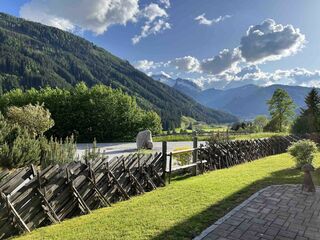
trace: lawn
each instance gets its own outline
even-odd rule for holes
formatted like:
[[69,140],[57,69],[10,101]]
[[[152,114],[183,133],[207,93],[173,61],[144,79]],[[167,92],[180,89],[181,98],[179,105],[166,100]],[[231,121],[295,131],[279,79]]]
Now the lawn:
[[[41,228],[19,238],[20,239],[91,239],[153,239],[157,240],[164,239],[190,239],[196,236],[203,230],[259,189],[272,184],[301,183],[302,175],[299,170],[294,169],[294,162],[288,154],[280,154],[230,168],[211,172],[195,177],[176,179],[168,186],[123,202],[116,203],[112,207],[96,210],[91,214],[68,220],[52,226]],[[317,154],[315,165],[320,167],[320,154]]]
[[[233,140],[245,140],[261,138],[265,138],[275,136],[279,136],[288,135],[288,133],[278,133],[266,132],[262,132],[260,133],[244,134],[234,135],[230,136],[230,139]],[[192,135],[185,135],[175,134],[177,135],[157,136],[153,137],[153,141],[158,142],[166,141],[170,142],[175,141],[192,141]],[[210,136],[208,135],[203,136],[199,135],[198,138],[199,141],[208,141],[210,138]]]

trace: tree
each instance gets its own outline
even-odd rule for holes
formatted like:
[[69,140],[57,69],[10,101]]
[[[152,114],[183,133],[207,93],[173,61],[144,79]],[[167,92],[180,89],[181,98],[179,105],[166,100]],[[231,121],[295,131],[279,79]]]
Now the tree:
[[256,117],[253,122],[254,126],[258,132],[259,132],[263,131],[264,127],[268,124],[269,120],[268,119],[265,115],[260,115],[256,116]]
[[284,131],[284,126],[286,126],[292,118],[294,115],[295,105],[292,99],[289,95],[285,90],[279,88],[275,90],[271,99],[267,102],[269,106],[269,112],[271,116],[271,121],[273,126],[270,130],[274,131],[278,131],[280,132]]
[[54,126],[54,122],[51,117],[51,113],[46,109],[42,105],[36,104],[37,105],[28,104],[28,105],[21,107],[12,106],[8,108],[6,115],[9,122],[18,124],[21,126],[26,128],[32,136],[39,136]]
[[320,98],[316,89],[314,87],[308,94],[305,99],[306,107],[306,109],[302,109],[301,112],[300,116],[298,116],[294,123],[292,127],[292,131],[296,133],[312,133],[319,132],[320,130]]
[[[115,90],[104,85],[96,85],[91,88],[87,87],[85,83],[79,83],[72,90],[46,87],[40,90],[32,89],[25,91],[19,90],[13,90],[0,96],[0,111],[6,113],[11,106],[21,107],[30,103],[34,105],[38,103],[44,103],[50,112],[55,125],[44,134],[47,136],[52,136],[63,139],[69,136],[74,135],[77,141],[90,142],[95,139],[99,142],[105,141],[128,140],[133,140],[139,131],[148,129],[155,133],[159,133],[161,129],[161,123],[159,115],[152,111],[143,110],[138,104],[136,99],[126,94],[121,89]],[[22,116],[19,114],[19,120]],[[32,120],[30,124],[35,123]],[[174,122],[170,123],[174,126]]]

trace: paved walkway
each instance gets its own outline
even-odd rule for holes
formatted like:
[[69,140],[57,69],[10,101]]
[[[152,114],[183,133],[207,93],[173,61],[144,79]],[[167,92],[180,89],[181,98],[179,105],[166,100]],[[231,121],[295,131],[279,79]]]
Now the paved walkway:
[[301,193],[301,185],[277,185],[268,187],[258,192],[207,229],[199,236],[194,239],[197,240],[278,240],[320,240],[320,186],[315,194],[309,193]]

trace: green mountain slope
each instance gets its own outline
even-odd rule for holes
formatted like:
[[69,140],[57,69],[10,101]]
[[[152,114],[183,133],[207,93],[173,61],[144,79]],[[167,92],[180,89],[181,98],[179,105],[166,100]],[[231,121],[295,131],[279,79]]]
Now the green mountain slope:
[[155,110],[160,114],[165,128],[171,127],[171,125],[179,126],[182,115],[189,116],[201,121],[212,123],[234,122],[236,118],[230,114],[204,107],[185,95],[165,85],[155,81],[143,73],[137,70],[126,61],[120,59],[103,49],[84,39],[64,31],[0,13],[0,91],[4,92],[14,88],[25,88],[49,86],[70,88],[80,81],[84,81],[89,86],[101,83],[115,88],[119,88],[131,95],[136,97],[138,102],[142,107]]
[[194,97],[198,102],[208,107],[216,109],[222,109],[231,113],[243,119],[248,120],[255,118],[258,115],[269,115],[268,107],[267,102],[272,96],[274,92],[277,88],[281,88],[288,92],[297,107],[296,112],[299,113],[301,107],[305,107],[305,103],[304,101],[306,96],[312,89],[308,87],[295,86],[279,85],[272,85],[264,87],[260,87],[255,85],[246,85],[236,88],[229,89],[225,90],[208,89],[198,93],[198,95],[189,95]]

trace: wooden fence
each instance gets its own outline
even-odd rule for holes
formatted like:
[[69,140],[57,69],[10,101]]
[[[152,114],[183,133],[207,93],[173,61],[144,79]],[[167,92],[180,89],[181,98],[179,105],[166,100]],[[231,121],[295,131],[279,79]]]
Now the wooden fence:
[[[220,142],[212,142],[206,145],[206,147],[198,146],[197,137],[193,137],[193,148],[191,149],[176,151],[168,153],[166,151],[166,146],[162,149],[164,149],[163,155],[168,157],[165,174],[165,181],[170,183],[172,173],[173,174],[188,171],[195,175],[196,175],[200,172],[210,171],[212,170],[226,168],[239,164],[252,161],[260,158],[286,152],[288,147],[294,142],[295,142],[301,139],[299,137],[290,135],[291,136],[280,136],[261,139],[228,141]],[[192,162],[184,166],[172,167],[172,161],[175,155],[186,153],[190,153],[192,157]]]
[[35,228],[53,223],[57,223],[67,218],[83,214],[89,213],[96,208],[109,206],[115,202],[128,199],[133,195],[142,194],[147,191],[150,191],[160,186],[164,186],[163,176],[163,163],[161,154],[156,154],[144,155],[135,154],[124,157],[114,158],[109,161],[106,159],[99,159],[93,162],[75,162],[62,166],[51,166],[41,171],[39,171],[33,166],[11,172],[2,172],[0,184],[1,197],[0,206],[0,238],[3,239],[22,232],[28,232]]
[[[198,147],[196,136],[194,140],[193,149],[167,153],[167,142],[163,142],[163,153],[145,155],[139,154],[117,157],[112,159],[102,158],[87,162],[74,162],[61,166],[50,166],[43,170],[39,171],[33,166],[15,170],[11,172],[5,171],[0,173],[0,240],[23,232],[28,232],[35,228],[53,223],[58,223],[62,220],[83,214],[89,214],[93,209],[110,206],[115,202],[128,199],[132,196],[144,193],[165,185],[170,178],[172,172],[176,172],[182,169],[192,169],[194,174],[201,172],[227,167],[270,155],[285,152],[288,146],[298,138],[291,136],[265,139],[242,141],[217,142],[205,147]],[[191,151],[193,162],[187,166],[181,166],[172,170],[172,156],[181,153]]]

